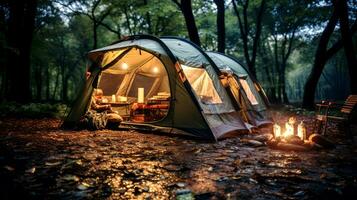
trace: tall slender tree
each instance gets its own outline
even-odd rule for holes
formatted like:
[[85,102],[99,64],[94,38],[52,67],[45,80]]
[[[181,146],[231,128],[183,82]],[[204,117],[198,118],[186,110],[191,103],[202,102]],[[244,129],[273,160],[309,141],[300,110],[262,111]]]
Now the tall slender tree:
[[[262,22],[263,16],[266,6],[266,0],[261,0],[261,2],[256,15],[257,16],[254,20],[254,23],[251,23],[247,18],[253,18],[248,16],[249,0],[232,0],[233,6],[234,11],[237,17],[240,31],[240,34],[243,45],[244,56],[250,72],[256,78],[256,68],[255,68],[257,52],[262,28]],[[255,24],[254,31],[252,29],[251,24]],[[249,44],[253,44],[250,48]],[[237,7],[241,7],[241,9]]]
[[31,99],[30,76],[30,60],[32,40],[35,24],[35,20],[37,8],[37,0],[15,1],[7,0],[5,5],[8,7],[9,16],[7,22],[7,29],[6,33],[7,47],[6,80],[6,95],[5,93],[6,99],[21,102],[29,102]]
[[357,94],[357,80],[355,76],[356,76],[357,72],[357,63],[356,52],[353,45],[352,34],[349,28],[348,8],[347,1],[348,0],[334,0],[333,2],[334,6],[337,11],[339,15],[340,28],[341,36],[344,48],[345,55],[346,55],[349,72],[350,78],[350,85],[351,93],[353,94]]
[[185,19],[186,25],[190,40],[196,44],[196,45],[201,46],[200,38],[199,37],[198,30],[196,25],[195,20],[192,9],[192,5],[191,0],[180,0],[182,1],[176,0],[172,0],[180,9]]
[[[328,60],[333,56],[343,47],[345,47],[345,53],[347,57],[351,59],[348,64],[349,68],[349,72],[351,84],[351,92],[356,94],[355,78],[353,77],[356,72],[355,65],[353,65],[353,55],[355,56],[353,52],[353,45],[351,48],[352,42],[352,36],[357,30],[357,20],[355,20],[354,24],[349,28],[348,20],[346,20],[346,16],[342,16],[342,23],[340,20],[341,28],[341,33],[344,32],[341,39],[336,42],[328,49],[328,45],[330,38],[334,31],[336,26],[339,19],[341,20],[341,15],[347,15],[347,7],[341,9],[339,4],[343,3],[344,0],[338,1],[334,1],[333,12],[324,30],[321,35],[318,47],[315,54],[315,58],[313,66],[311,71],[305,84],[304,89],[303,100],[302,107],[308,109],[314,109],[314,104],[315,94],[317,86],[319,79]],[[342,30],[342,26],[344,26],[344,30]],[[346,29],[349,29],[347,33]],[[351,36],[351,39],[347,38]],[[350,42],[350,44],[346,44],[346,43]],[[345,36],[346,38],[342,37]]]
[[217,46],[218,52],[224,53],[225,51],[225,12],[225,0],[214,0],[215,3],[217,8],[217,44],[218,42]]

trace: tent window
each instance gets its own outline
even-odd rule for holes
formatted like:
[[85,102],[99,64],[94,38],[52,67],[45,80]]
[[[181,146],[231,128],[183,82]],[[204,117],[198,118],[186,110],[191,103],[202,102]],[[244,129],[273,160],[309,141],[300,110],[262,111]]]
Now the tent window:
[[103,72],[101,76],[101,80],[98,87],[102,89],[103,93],[104,96],[108,96],[116,93],[118,89],[118,88],[122,82],[125,74],[112,74]]
[[145,76],[140,74],[137,74],[134,79],[130,89],[128,93],[128,96],[131,97],[137,97],[138,95],[138,88],[144,88],[144,96],[146,97],[153,86],[156,79],[157,78]]
[[217,92],[215,88],[212,80],[206,70],[202,68],[196,68],[190,67],[183,65],[181,65],[184,72],[190,84],[199,98],[202,103],[205,104],[219,104],[223,103]]
[[259,104],[255,96],[252,92],[249,86],[247,81],[244,79],[239,79],[240,82],[248,98],[252,105],[257,105]]

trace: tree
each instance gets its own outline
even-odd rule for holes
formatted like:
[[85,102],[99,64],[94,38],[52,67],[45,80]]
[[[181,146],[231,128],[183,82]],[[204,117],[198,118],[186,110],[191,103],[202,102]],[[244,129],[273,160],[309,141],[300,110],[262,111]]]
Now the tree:
[[350,83],[351,93],[353,94],[357,94],[357,80],[355,76],[356,76],[357,72],[357,63],[356,52],[353,45],[352,34],[349,28],[348,9],[347,1],[345,0],[337,0],[333,1],[334,6],[337,11],[339,15],[340,29],[342,41],[343,44],[348,66],[350,77]]
[[192,11],[192,7],[191,0],[180,0],[182,1],[176,0],[172,0],[180,9],[185,19],[186,25],[190,40],[194,43],[199,46],[201,46],[200,38],[199,37],[198,30],[196,25],[194,16]]
[[217,7],[217,42],[218,42],[217,46],[218,52],[224,53],[225,51],[225,1],[223,0],[214,0],[215,3]]
[[[249,17],[248,14],[249,0],[232,0],[233,8],[238,20],[239,30],[240,28],[240,34],[243,45],[244,56],[250,72],[256,79],[256,70],[255,66],[257,53],[261,32],[263,15],[265,10],[266,0],[261,0],[260,6],[256,15],[257,17],[253,20],[254,22],[249,21],[248,18],[252,19],[254,17]],[[251,27],[250,24],[255,24],[254,31]],[[238,6],[242,7],[240,10]],[[250,48],[250,43],[252,45]]]
[[66,7],[73,12],[72,13],[72,14],[77,15],[84,15],[88,17],[92,22],[93,40],[93,49],[96,49],[98,46],[98,30],[99,26],[103,25],[103,21],[110,15],[112,11],[112,7],[109,5],[104,5],[102,4],[102,0],[96,0],[86,1],[80,0],[76,0],[74,1],[69,1],[68,3],[64,3],[61,1],[56,1],[61,5]]
[[[315,94],[318,82],[327,61],[334,55],[345,45],[346,56],[348,55],[352,60],[351,51],[353,55],[353,47],[351,48],[347,42],[352,40],[347,38],[341,39],[336,42],[328,49],[328,45],[330,38],[333,33],[338,21],[341,17],[341,12],[346,12],[346,9],[341,9],[337,3],[342,3],[340,2],[334,2],[333,12],[324,30],[321,35],[320,40],[315,55],[314,63],[311,71],[305,84],[304,89],[304,93],[303,98],[302,107],[310,110],[314,109],[314,104]],[[355,81],[352,72],[356,73],[354,67],[357,65],[352,66],[348,63],[350,69],[349,73],[351,78],[351,87],[355,87],[353,81]],[[349,32],[351,33],[344,33],[345,37],[350,37],[357,29],[357,21],[356,19]],[[345,30],[347,29],[346,24],[342,25],[344,23],[349,22],[345,19],[346,15],[341,18],[346,21],[341,23],[341,30],[343,25]],[[355,88],[351,88],[351,91],[356,92]],[[353,59],[350,63],[354,63]],[[346,32],[346,30],[343,31]]]
[[7,29],[6,31],[7,53],[6,74],[6,99],[20,102],[29,102],[31,99],[30,76],[30,67],[31,61],[30,59],[33,33],[37,8],[37,0],[29,0],[27,1],[5,1],[4,5],[8,10],[9,16],[6,22]]

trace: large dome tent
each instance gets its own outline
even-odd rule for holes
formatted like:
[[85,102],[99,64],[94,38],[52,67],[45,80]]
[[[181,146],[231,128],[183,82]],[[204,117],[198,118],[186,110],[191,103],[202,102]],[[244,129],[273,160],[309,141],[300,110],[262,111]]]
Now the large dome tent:
[[125,127],[149,130],[158,130],[178,134],[183,134],[206,139],[220,139],[242,131],[249,131],[249,125],[243,121],[220,82],[218,75],[219,70],[212,61],[201,49],[184,39],[172,38],[159,38],[147,35],[131,36],[105,47],[88,52],[89,59],[92,63],[90,70],[91,73],[63,124],[64,127],[73,127],[89,109],[94,88],[103,90],[104,96],[113,107],[125,118],[119,127]]

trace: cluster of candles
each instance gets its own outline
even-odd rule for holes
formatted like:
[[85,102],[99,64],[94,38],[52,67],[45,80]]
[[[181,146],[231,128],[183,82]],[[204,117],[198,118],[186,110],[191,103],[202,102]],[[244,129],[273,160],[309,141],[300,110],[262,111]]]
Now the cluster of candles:
[[[296,127],[296,118],[294,117],[290,117],[288,121],[288,122],[285,123],[285,129],[283,133],[282,129],[283,128],[279,125],[275,123],[273,127],[274,138],[277,139],[287,139],[295,135],[296,135],[303,141],[307,139],[306,133],[306,129],[305,125],[302,120]],[[295,130],[297,130],[297,134],[295,134]]]

